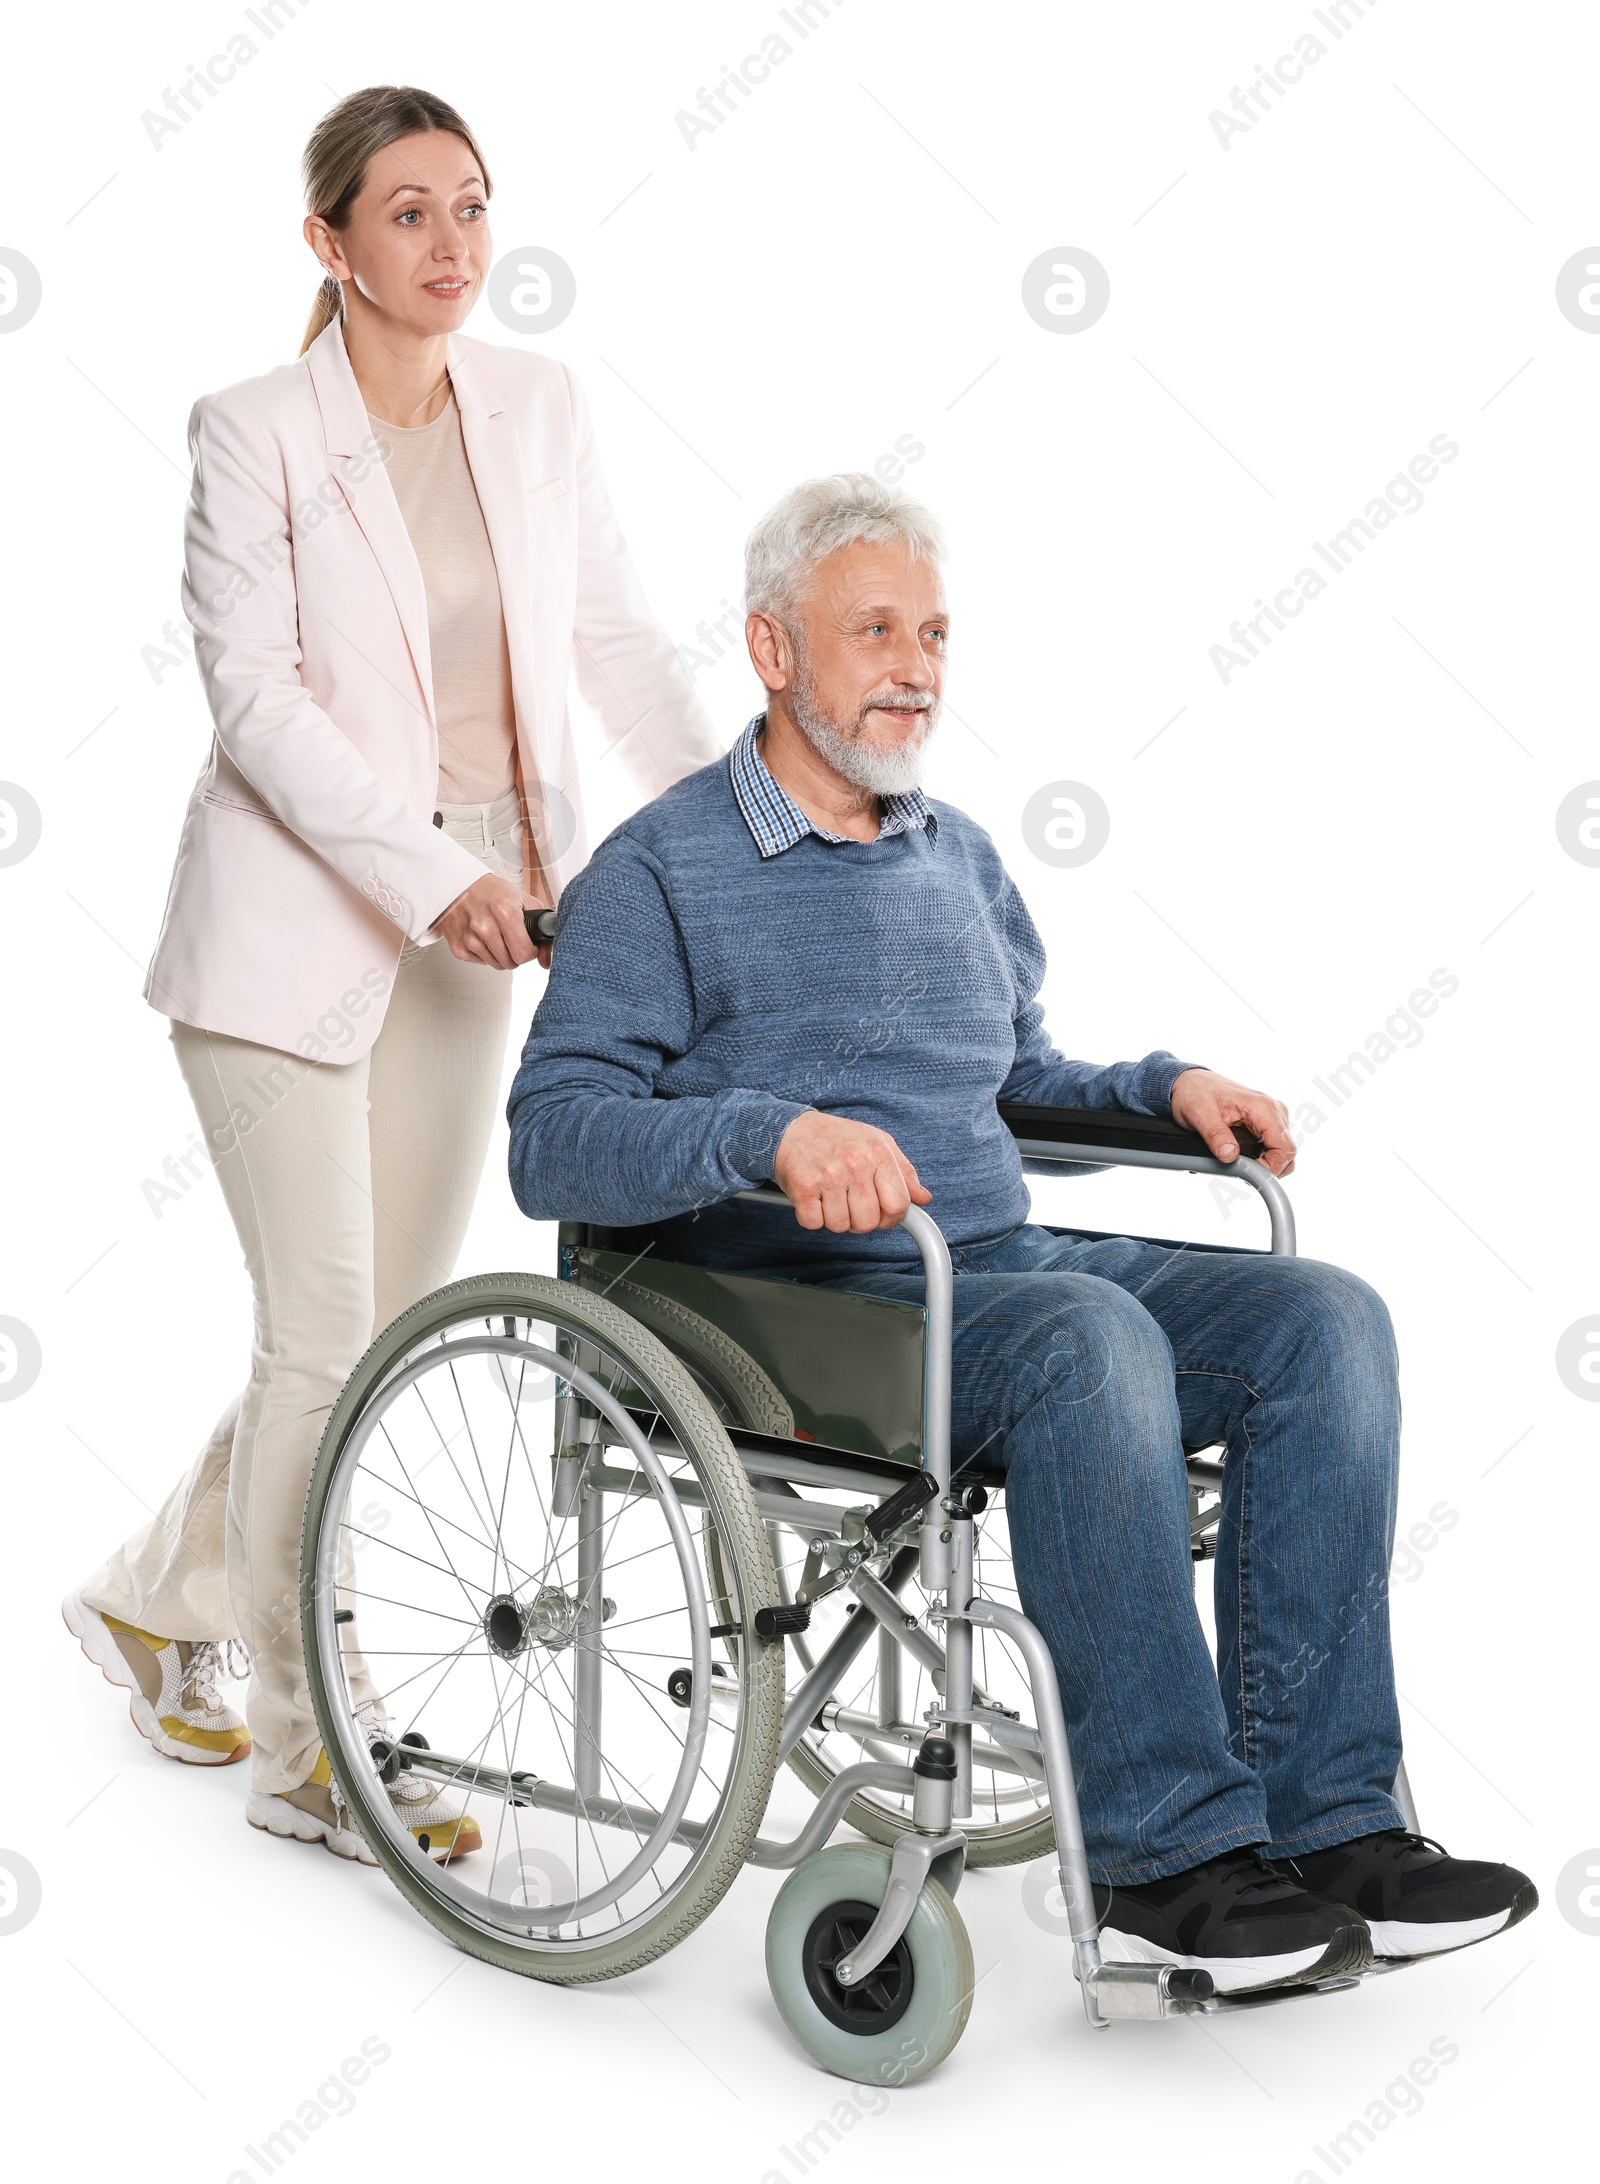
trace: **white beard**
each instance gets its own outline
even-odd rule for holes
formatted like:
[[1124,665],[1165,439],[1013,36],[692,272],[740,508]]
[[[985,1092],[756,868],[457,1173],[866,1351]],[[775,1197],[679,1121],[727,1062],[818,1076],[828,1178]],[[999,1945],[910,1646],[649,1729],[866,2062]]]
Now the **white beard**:
[[866,742],[864,720],[846,729],[819,707],[809,671],[800,667],[790,701],[796,723],[818,754],[843,778],[864,791],[885,797],[908,794],[919,788],[926,749],[937,725],[938,703],[925,710],[920,727],[890,749]]

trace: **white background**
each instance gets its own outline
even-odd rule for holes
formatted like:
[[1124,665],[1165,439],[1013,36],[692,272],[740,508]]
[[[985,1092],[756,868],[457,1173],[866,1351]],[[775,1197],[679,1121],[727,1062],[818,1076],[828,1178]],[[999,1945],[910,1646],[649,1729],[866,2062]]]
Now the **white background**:
[[[565,1993],[454,1956],[377,1874],[245,1830],[243,1767],[212,1775],[155,1758],[61,1630],[55,1604],[164,1493],[247,1368],[249,1293],[212,1179],[155,1218],[141,1188],[193,1128],[163,1024],[138,995],[207,721],[192,665],[153,676],[145,654],[176,617],[187,412],[195,396],[293,357],[315,285],[296,186],[300,146],[333,98],[373,81],[422,83],[466,113],[491,162],[496,253],[542,244],[575,269],[577,308],[544,342],[583,376],[615,496],[656,609],[681,644],[738,593],[743,534],[779,491],[816,471],[869,466],[905,434],[926,450],[905,475],[949,528],[954,666],[931,782],[993,831],[1049,942],[1052,1024],[1065,1051],[1104,1061],[1164,1045],[1326,1111],[1292,1183],[1304,1251],[1357,1269],[1391,1302],[1407,1405],[1401,1528],[1443,1501],[1458,1521],[1397,1571],[1392,1604],[1409,1761],[1424,1824],[1460,1853],[1508,1858],[1539,1880],[1544,1907],[1511,1937],[1343,1996],[1218,2020],[1088,2032],[1061,1944],[1025,1918],[1018,1870],[973,1876],[961,1897],[983,1977],[966,2039],[937,2074],[810,2152],[829,2180],[946,2164],[1292,2183],[1434,2038],[1460,2049],[1425,2099],[1356,2158],[1363,2175],[1465,2177],[1545,2165],[1584,2113],[1597,1928],[1557,1908],[1555,1876],[1597,1840],[1589,1526],[1597,1418],[1555,1372],[1557,1338],[1599,1308],[1592,1176],[1594,871],[1562,850],[1556,805],[1596,773],[1592,523],[1599,344],[1556,309],[1556,273],[1598,233],[1592,88],[1600,36],[1586,8],[1376,3],[1336,41],[1300,0],[1212,9],[842,0],[802,43],[769,5],[432,8],[309,0],[268,43],[235,5],[75,10],[13,33],[0,241],[39,267],[43,307],[0,345],[4,392],[7,699],[2,773],[38,801],[43,842],[0,876],[10,1034],[1,1310],[37,1333],[44,1370],[4,1419],[5,1806],[0,1840],[42,1876],[42,1909],[0,1942],[10,2129],[36,2127],[58,2174],[223,2180],[367,2037],[393,2050],[357,2101],[286,2162],[297,2178],[504,2171],[765,2178],[844,2094],[789,2043],[766,1993],[760,1943],[775,1877],[750,1872],[687,1945],[627,1983]],[[1209,653],[1440,433],[1460,454],[1258,660],[1223,684]],[[1086,1224],[1258,1241],[1260,1213],[1201,1182],[1122,1177],[1051,1187]],[[1028,797],[1059,780],[1091,784],[1112,813],[1107,849],[1074,871],[1033,857],[1019,825]],[[1023,268],[1063,244],[1104,263],[1112,301],[1096,327],[1059,335],[1023,311]],[[1438,968],[1460,989],[1337,1113],[1311,1089]],[[505,1189],[501,1131],[459,1272],[552,1263]],[[261,49],[210,107],[153,148],[140,114],[242,28]],[[774,29],[796,50],[730,119],[688,147],[673,116]],[[1207,116],[1309,30],[1329,50],[1264,118],[1222,144]],[[725,741],[753,709],[753,676],[732,657],[699,678]],[[610,760],[590,769],[598,835],[632,793]],[[470,332],[517,342],[481,305]]]

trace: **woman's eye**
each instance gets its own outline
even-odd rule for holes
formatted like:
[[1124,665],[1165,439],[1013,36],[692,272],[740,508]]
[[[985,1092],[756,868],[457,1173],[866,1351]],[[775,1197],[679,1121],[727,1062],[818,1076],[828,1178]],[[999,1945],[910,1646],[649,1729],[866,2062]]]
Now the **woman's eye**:
[[420,208],[411,207],[405,209],[399,217],[399,223],[404,224],[413,224],[421,218]]
[[480,218],[486,213],[487,208],[482,202],[475,202],[462,208],[463,217]]

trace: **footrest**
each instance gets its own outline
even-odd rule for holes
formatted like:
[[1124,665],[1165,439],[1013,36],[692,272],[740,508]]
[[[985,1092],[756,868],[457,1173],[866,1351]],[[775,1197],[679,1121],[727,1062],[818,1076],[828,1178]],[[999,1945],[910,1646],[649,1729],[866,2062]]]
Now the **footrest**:
[[1214,1981],[1207,1971],[1176,1966],[1102,1961],[1089,1976],[1089,1989],[1095,2009],[1101,2020],[1152,2020],[1176,2015],[1202,2013],[1214,1997]]

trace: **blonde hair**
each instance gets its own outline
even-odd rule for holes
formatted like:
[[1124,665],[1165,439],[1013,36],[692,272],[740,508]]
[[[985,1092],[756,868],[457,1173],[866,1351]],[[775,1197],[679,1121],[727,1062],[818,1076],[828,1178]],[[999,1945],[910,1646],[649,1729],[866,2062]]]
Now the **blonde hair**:
[[[344,227],[363,186],[369,161],[393,142],[413,134],[442,130],[457,135],[472,153],[483,176],[486,199],[492,187],[480,147],[467,124],[448,103],[418,87],[375,86],[350,94],[320,119],[306,145],[302,165],[307,210],[337,232]],[[319,287],[299,353],[303,354],[333,320],[343,316],[343,284],[330,271]]]

